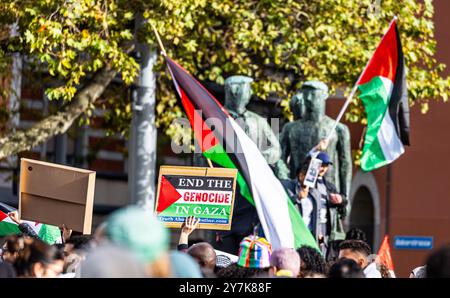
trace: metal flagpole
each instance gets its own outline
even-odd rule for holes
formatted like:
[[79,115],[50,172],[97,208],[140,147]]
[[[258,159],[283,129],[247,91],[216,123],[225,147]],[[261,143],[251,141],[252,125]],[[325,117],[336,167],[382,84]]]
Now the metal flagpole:
[[[153,30],[157,39],[159,46],[161,50],[162,55],[165,57],[167,56],[167,54],[164,47],[159,34],[157,30],[153,24],[151,24]],[[212,168],[214,167],[210,159],[208,158],[206,158],[207,161],[210,168]],[[171,75],[173,74],[170,71]]]
[[[338,124],[342,118],[348,106],[353,98],[353,97],[357,90],[358,84],[360,80],[366,71],[367,68],[374,56],[372,53],[372,56],[366,64],[363,70],[351,91],[339,113],[332,128],[328,134],[325,140],[328,142],[330,139]],[[397,16],[394,16],[393,20],[391,21],[387,30],[383,36],[380,42],[381,43],[384,39],[386,35],[389,31],[394,22],[397,20]],[[377,49],[375,49],[374,54],[376,50]]]

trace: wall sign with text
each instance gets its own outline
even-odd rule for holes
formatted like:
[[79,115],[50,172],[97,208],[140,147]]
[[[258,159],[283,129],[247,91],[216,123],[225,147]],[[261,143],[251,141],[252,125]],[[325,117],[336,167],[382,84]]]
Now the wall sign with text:
[[180,227],[187,216],[194,216],[200,219],[198,228],[203,229],[230,230],[233,211],[234,199],[236,184],[237,169],[193,167],[167,166],[161,166],[158,183],[157,197],[155,208],[158,219],[164,223],[167,227]]

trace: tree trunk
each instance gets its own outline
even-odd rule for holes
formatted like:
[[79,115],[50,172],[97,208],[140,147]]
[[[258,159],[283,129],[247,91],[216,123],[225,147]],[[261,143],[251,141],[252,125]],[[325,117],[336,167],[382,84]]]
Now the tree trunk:
[[0,159],[4,158],[17,153],[31,149],[47,141],[54,136],[66,132],[77,118],[88,109],[89,105],[95,102],[103,92],[117,73],[117,71],[106,66],[94,76],[91,82],[79,91],[72,100],[72,101],[55,114],[47,117],[26,130],[12,132],[5,136],[0,138]]

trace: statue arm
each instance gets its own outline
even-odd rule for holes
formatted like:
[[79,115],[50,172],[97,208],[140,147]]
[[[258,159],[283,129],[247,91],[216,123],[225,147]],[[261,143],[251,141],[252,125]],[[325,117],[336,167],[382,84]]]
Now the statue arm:
[[281,158],[286,164],[291,152],[289,139],[288,136],[289,135],[288,132],[289,123],[287,123],[283,128],[281,133],[280,134],[281,155]]
[[273,164],[275,163],[280,159],[281,155],[281,150],[279,141],[275,135],[273,131],[265,119],[262,119],[263,123],[261,125],[263,129],[263,135],[266,139],[267,142],[266,145],[262,145],[266,148],[261,148],[261,152],[266,160],[269,164]]
[[351,152],[350,135],[349,130],[347,126],[341,124],[337,126],[338,139],[337,148],[337,152],[339,160],[339,168],[340,186],[341,192],[348,198],[350,194],[351,181],[352,177],[352,161]]

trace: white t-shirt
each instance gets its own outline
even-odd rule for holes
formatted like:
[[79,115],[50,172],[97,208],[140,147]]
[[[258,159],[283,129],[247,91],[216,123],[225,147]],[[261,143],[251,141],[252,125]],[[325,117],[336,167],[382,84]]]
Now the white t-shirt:
[[364,274],[366,278],[382,278],[381,274],[376,267],[376,264],[377,263],[373,262],[367,266],[363,271]]

